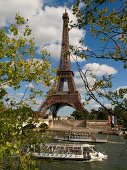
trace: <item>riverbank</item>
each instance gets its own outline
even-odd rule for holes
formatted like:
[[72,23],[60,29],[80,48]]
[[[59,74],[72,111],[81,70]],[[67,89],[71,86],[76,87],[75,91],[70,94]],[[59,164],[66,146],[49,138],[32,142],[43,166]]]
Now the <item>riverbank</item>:
[[75,127],[77,128],[67,128],[69,129],[58,128],[60,129],[56,128],[49,129],[49,131],[55,131],[68,132],[72,132],[79,133],[77,132],[82,133],[97,133],[101,131],[103,129],[89,128],[83,128],[85,127],[81,128],[83,127],[79,128]]

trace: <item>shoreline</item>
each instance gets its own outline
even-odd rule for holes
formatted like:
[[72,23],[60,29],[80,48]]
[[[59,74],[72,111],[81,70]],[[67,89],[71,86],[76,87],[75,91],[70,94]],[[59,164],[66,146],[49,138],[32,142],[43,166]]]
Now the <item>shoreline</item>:
[[98,133],[103,130],[110,130],[108,129],[102,129],[88,128],[70,128],[66,129],[60,128],[59,129],[55,128],[49,128],[48,131],[52,131],[65,132],[75,132],[88,133]]

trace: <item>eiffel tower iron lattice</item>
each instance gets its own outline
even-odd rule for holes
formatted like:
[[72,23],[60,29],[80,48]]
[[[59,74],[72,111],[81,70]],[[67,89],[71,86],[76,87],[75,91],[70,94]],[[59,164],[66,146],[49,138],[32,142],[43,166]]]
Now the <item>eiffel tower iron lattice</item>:
[[[58,110],[64,106],[70,106],[74,108],[75,108],[76,111],[85,111],[85,110],[82,103],[81,102],[81,97],[79,93],[76,89],[75,83],[74,80],[74,74],[72,70],[71,71],[71,66],[69,50],[69,30],[68,26],[69,18],[68,14],[65,9],[65,13],[63,15],[63,29],[62,38],[61,53],[59,67],[57,71],[58,81],[56,86],[55,91],[52,91],[47,94],[45,101],[44,101],[39,109],[39,112],[41,115],[43,117],[48,109],[50,109],[50,113],[54,116],[52,117],[56,117]],[[68,88],[68,90],[64,91],[65,81]]]

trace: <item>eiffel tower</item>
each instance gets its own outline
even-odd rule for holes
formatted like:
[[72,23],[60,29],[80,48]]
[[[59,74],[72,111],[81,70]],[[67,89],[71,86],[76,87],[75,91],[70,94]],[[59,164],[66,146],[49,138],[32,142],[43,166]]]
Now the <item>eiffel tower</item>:
[[[69,30],[68,26],[69,18],[68,14],[65,9],[65,13],[63,15],[63,29],[62,38],[61,53],[59,67],[57,71],[58,80],[57,83],[55,91],[53,91],[49,92],[45,100],[39,109],[39,112],[43,118],[45,114],[48,109],[50,109],[50,114],[54,115],[53,116],[55,118],[59,109],[65,106],[69,106],[74,108],[77,111],[81,111],[85,110],[82,103],[81,102],[81,97],[76,88],[74,80],[74,74],[72,70],[71,71],[71,66],[69,50]],[[65,81],[68,88],[68,90],[64,91],[64,89]]]

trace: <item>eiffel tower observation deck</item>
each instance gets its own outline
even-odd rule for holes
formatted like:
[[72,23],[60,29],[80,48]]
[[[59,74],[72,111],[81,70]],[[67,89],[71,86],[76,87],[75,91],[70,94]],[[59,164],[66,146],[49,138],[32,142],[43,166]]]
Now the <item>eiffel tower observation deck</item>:
[[[68,29],[69,18],[68,14],[65,9],[65,13],[63,13],[63,30],[62,37],[61,52],[59,66],[57,71],[57,75],[58,79],[57,83],[55,83],[55,90],[50,90],[47,95],[46,98],[39,109],[39,112],[41,115],[43,117],[48,109],[50,109],[50,114],[54,115],[53,116],[55,118],[59,109],[65,106],[69,106],[74,108],[77,111],[81,111],[85,110],[82,103],[81,102],[81,97],[79,93],[76,88],[76,86],[74,80],[74,74],[72,70],[71,69],[70,55],[69,50],[69,27]],[[67,86],[66,89],[68,90],[65,90],[65,85]]]

